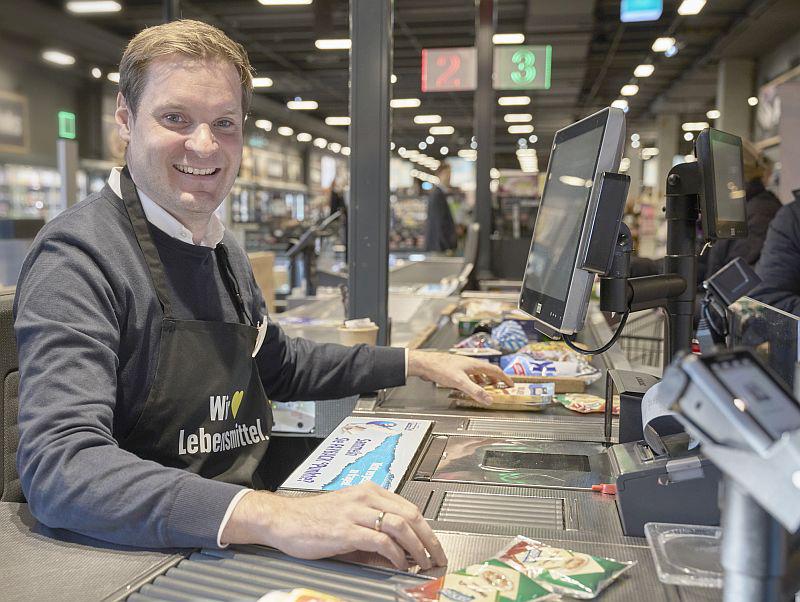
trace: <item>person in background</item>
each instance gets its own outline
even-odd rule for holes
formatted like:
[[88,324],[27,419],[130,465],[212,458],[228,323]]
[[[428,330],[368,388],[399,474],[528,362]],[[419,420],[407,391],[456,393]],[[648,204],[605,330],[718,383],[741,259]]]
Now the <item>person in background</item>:
[[789,313],[800,316],[800,195],[798,190],[793,191],[794,200],[779,209],[769,227],[760,259],[756,267],[756,272],[763,282],[750,294],[751,297]]
[[708,278],[736,257],[740,257],[750,265],[755,266],[761,255],[769,225],[782,205],[779,199],[766,188],[772,173],[772,162],[751,143],[745,140],[743,144],[743,155],[748,233],[746,238],[718,240],[709,251],[704,280]]
[[457,245],[457,235],[455,223],[447,201],[447,196],[450,185],[451,167],[443,161],[436,173],[440,183],[434,186],[429,196],[428,201],[425,241],[427,251],[441,252],[454,250]]

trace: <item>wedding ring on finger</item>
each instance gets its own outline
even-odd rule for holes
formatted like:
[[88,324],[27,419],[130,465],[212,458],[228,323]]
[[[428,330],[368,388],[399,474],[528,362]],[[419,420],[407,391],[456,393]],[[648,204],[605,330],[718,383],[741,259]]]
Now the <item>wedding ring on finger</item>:
[[385,516],[385,512],[384,511],[380,511],[374,523],[374,530],[381,532],[382,530],[382,524]]

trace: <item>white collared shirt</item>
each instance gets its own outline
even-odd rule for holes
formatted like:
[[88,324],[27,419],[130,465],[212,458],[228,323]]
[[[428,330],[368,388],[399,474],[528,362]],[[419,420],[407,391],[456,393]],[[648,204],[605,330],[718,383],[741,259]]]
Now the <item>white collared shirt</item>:
[[[174,238],[190,244],[194,244],[192,233],[172,215],[154,201],[137,187],[137,191],[146,217],[149,222],[163,232]],[[222,241],[225,231],[224,225],[216,214],[212,214],[205,235],[198,245],[214,248]],[[113,167],[108,179],[108,185],[117,196],[122,198],[120,180],[122,168]]]

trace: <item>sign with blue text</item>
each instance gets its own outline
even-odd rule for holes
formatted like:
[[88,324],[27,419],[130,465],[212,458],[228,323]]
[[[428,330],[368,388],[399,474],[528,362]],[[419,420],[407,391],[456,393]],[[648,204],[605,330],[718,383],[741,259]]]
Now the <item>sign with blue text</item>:
[[390,491],[394,491],[398,488],[431,427],[433,421],[421,420],[351,416],[344,419],[339,425],[290,476],[283,484],[281,488],[322,491],[331,491],[371,481]]

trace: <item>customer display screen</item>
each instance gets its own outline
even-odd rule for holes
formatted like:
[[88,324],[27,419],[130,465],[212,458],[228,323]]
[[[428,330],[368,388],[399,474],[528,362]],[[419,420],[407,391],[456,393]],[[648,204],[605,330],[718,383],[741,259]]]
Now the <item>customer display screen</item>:
[[742,169],[741,147],[737,144],[733,144],[712,135],[711,146],[714,164],[714,177],[717,217],[717,222],[746,222],[745,196]]
[[562,302],[566,300],[576,260],[583,225],[593,184],[593,178],[605,129],[602,125],[556,144],[551,154],[547,178],[536,221],[534,236],[525,277],[525,287]]
[[761,367],[745,356],[735,356],[728,359],[712,362],[710,367],[714,374],[734,398],[733,402],[739,410],[748,414],[774,439],[779,439],[782,433],[800,429],[800,408]]

